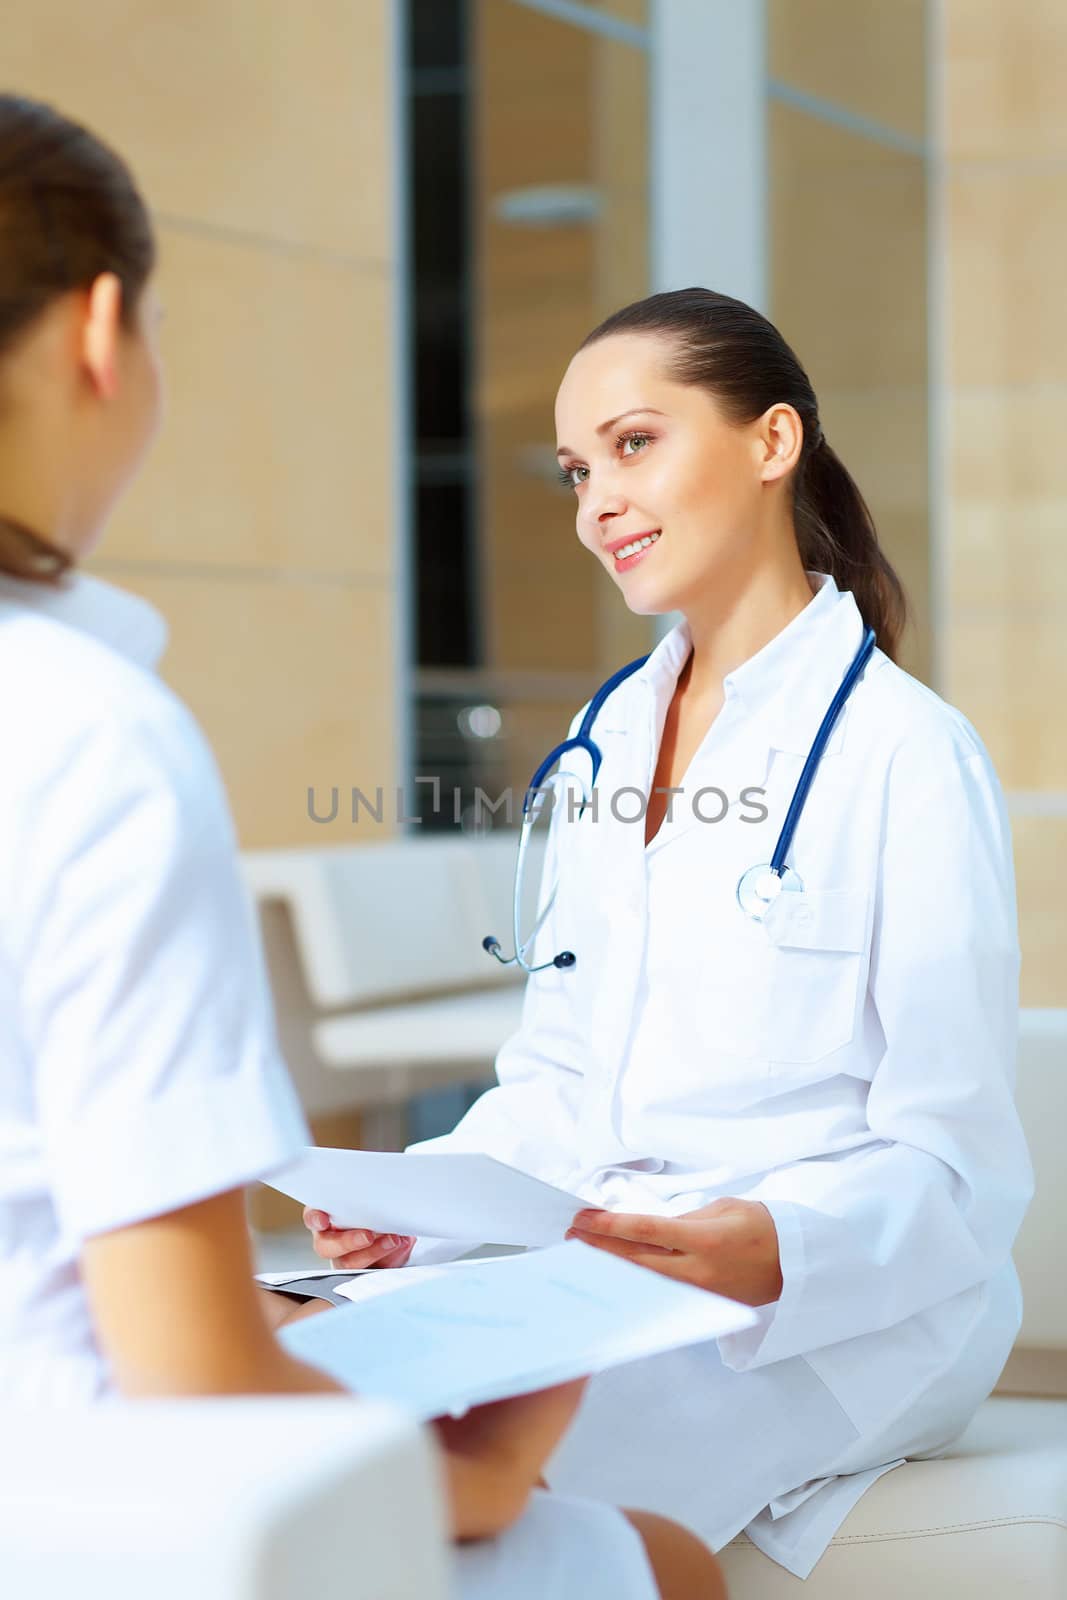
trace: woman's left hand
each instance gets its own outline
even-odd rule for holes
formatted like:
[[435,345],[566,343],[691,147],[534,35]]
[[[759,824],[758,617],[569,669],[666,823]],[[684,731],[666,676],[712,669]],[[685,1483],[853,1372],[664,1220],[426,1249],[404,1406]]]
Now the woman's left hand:
[[670,1276],[754,1307],[777,1301],[783,1291],[777,1232],[769,1210],[761,1203],[726,1197],[678,1217],[585,1210],[578,1212],[567,1236]]

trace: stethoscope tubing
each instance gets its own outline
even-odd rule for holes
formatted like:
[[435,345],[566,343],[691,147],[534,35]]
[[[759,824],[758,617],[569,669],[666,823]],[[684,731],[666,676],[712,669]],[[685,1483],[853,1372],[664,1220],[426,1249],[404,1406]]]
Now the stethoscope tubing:
[[[545,781],[554,766],[571,750],[582,749],[590,759],[592,770],[590,787],[596,784],[603,756],[591,733],[597,715],[611,693],[646,663],[648,655],[627,663],[603,683],[591,699],[576,735],[555,746],[538,766],[525,793],[513,889],[513,935],[515,956],[505,959],[494,936],[486,936],[482,946],[503,965],[518,965],[529,975],[552,967],[569,968],[577,964],[573,952],[563,950],[550,961],[532,966],[525,954],[534,942],[555,901],[558,884],[554,884],[529,936],[523,941],[520,926],[522,890],[525,862],[535,815],[533,807],[544,791]],[[867,627],[859,647],[820,724],[794,790],[767,870],[781,880],[786,870],[786,860],[825,748],[846,702],[876,647],[876,631]],[[583,808],[590,794],[583,784]],[[741,899],[741,888],[748,874],[743,874],[738,892]]]
[[874,630],[867,628],[863,640],[824,717],[811,747],[789,805],[769,866],[777,876],[781,876],[792,841],[823,753],[846,701],[875,648],[876,638]]

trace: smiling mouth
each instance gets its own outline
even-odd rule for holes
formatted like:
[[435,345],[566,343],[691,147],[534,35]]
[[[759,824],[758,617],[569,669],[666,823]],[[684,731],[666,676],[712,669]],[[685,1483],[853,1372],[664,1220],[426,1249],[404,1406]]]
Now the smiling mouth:
[[630,570],[662,536],[659,531],[652,534],[643,536],[619,547],[612,553],[616,571]]

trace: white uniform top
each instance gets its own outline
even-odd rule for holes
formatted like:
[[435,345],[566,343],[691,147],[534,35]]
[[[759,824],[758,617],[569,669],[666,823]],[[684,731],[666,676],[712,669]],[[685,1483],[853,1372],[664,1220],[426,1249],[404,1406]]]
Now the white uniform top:
[[226,799],[210,754],[190,715],[151,672],[166,637],[162,621],[147,603],[81,575],[57,590],[0,577],[0,743],[5,767],[0,789],[0,1394],[4,1402],[65,1403],[108,1393],[108,1374],[95,1342],[77,1263],[84,1239],[242,1185],[291,1159],[308,1136],[277,1049],[253,916],[240,880]]
[[[724,1375],[761,1373],[749,1386],[756,1432],[724,1440],[711,1373],[707,1406],[690,1393],[672,1460],[649,1461],[649,1504],[675,1463],[708,1503],[701,1532],[720,1543],[766,1506],[753,1537],[794,1571],[808,1571],[858,1491],[826,1471],[845,1441],[807,1414],[786,1482],[774,1474],[789,1457],[790,1407],[799,1415],[815,1375],[851,1424],[848,1470],[859,1470],[949,1441],[993,1385],[1018,1328],[1019,1296],[1009,1251],[1031,1192],[1031,1170],[1013,1099],[1019,956],[1010,834],[1000,789],[983,745],[966,718],[875,651],[826,748],[788,858],[804,889],[781,894],[763,925],[743,915],[735,894],[742,872],[770,857],[807,752],[863,636],[854,597],[815,573],[816,597],[776,638],[724,680],[725,702],[688,770],[671,817],[646,849],[638,798],[650,791],[666,712],[691,645],[686,625],[677,626],[603,706],[592,733],[603,753],[597,810],[573,821],[557,806],[546,862],[546,886],[560,863],[559,895],[537,946],[538,961],[571,949],[578,964],[529,979],[521,1028],[499,1052],[498,1081],[435,1148],[483,1150],[613,1210],[681,1214],[725,1194],[765,1202],[778,1229],[784,1290],[752,1330],[720,1339],[716,1359]],[[643,1486],[620,1467],[640,1455],[640,1425],[633,1449],[607,1434],[591,1441],[609,1491],[636,1505]],[[736,1497],[739,1455],[758,1476],[761,1451],[766,1475],[746,1511]],[[577,1493],[599,1490],[589,1470],[569,1473],[560,1486]],[[745,1426],[745,1388],[731,1385],[731,1425]],[[748,787],[765,788],[760,816]],[[790,1495],[810,1478],[820,1491]]]

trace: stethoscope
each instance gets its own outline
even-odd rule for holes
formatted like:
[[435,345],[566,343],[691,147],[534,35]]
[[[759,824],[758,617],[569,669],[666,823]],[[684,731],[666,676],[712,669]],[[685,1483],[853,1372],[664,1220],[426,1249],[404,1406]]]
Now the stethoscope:
[[[504,958],[498,938],[490,934],[483,941],[483,948],[503,965],[518,964],[528,975],[552,967],[565,970],[576,966],[575,953],[564,950],[547,962],[531,966],[526,956],[551,910],[559,884],[555,884],[530,933],[523,941],[520,926],[523,881],[530,836],[546,791],[545,781],[554,765],[575,748],[584,750],[590,758],[592,776],[588,787],[575,772],[554,772],[550,783],[571,777],[581,785],[582,801],[579,816],[589,803],[602,761],[602,753],[591,735],[594,721],[609,695],[649,659],[644,655],[618,670],[598,689],[589,704],[577,734],[553,748],[536,769],[524,798],[513,893],[513,936],[516,955]],[[802,891],[802,880],[786,862],[817,768],[842,710],[876,646],[875,630],[866,629],[860,646],[822,720],[800,774],[770,861],[754,865],[744,872],[737,885],[736,896],[742,912],[760,922],[782,891]]]

